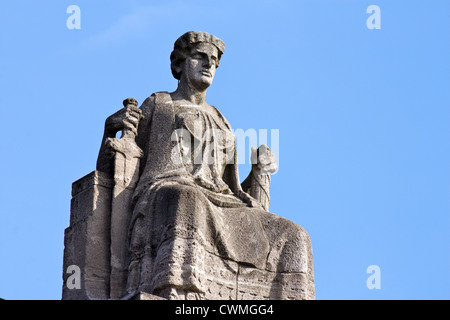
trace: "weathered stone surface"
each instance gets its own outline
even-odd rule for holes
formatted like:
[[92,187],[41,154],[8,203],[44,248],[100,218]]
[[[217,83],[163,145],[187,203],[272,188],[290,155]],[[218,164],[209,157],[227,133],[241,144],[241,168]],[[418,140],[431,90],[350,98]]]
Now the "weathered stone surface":
[[[112,138],[108,138],[107,142],[114,155],[114,186],[112,194],[111,221],[111,266],[110,289],[110,298],[114,299],[118,299],[122,297],[126,294],[127,273],[129,264],[129,254],[127,245],[128,235],[128,227],[133,210],[132,203],[133,193],[139,178],[139,160],[142,156],[142,151],[135,142],[136,133],[129,129],[124,129],[120,139]],[[123,101],[125,109],[129,109],[137,107],[138,103],[135,99],[130,98]]]
[[151,294],[144,292],[139,292],[129,297],[127,297],[127,300],[167,300],[167,299]]
[[[95,171],[73,183],[72,189],[73,195],[71,203],[71,213],[70,226],[65,231],[65,242],[63,272],[63,299],[107,299],[109,295],[110,257],[110,228],[111,194],[114,183],[105,173]],[[70,265],[78,266],[81,271],[81,289],[69,289],[66,284],[69,276],[67,270]]]
[[314,283],[306,273],[285,273],[262,270],[245,266],[240,266],[237,283],[238,292],[236,300],[310,300],[315,298]]
[[[131,98],[124,101],[124,108],[107,118],[96,170],[89,178],[75,184],[71,216],[71,225],[66,232],[65,267],[70,261],[84,269],[83,288],[78,294],[63,290],[63,298],[132,299],[144,300],[147,293],[166,299],[314,299],[314,278],[311,241],[306,231],[296,224],[268,211],[269,203],[270,174],[277,170],[275,156],[265,144],[253,152],[252,169],[247,179],[241,184],[239,179],[235,137],[230,125],[220,111],[205,101],[207,88],[211,85],[225,47],[221,40],[204,32],[187,32],[176,41],[171,56],[171,72],[179,82],[176,92],[158,92],[148,97],[138,109],[137,101]],[[123,133],[119,140],[114,137],[119,130]],[[97,273],[91,274],[94,267]]]

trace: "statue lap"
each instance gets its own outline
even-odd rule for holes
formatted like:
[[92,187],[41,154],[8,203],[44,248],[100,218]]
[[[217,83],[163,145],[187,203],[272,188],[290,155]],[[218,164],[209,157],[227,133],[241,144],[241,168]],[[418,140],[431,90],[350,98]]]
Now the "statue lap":
[[[288,220],[267,211],[246,206],[230,208],[215,206],[197,186],[168,181],[147,189],[136,205],[134,222],[132,226],[130,249],[132,255],[129,273],[128,291],[141,291],[172,299],[182,299],[191,297],[195,299],[238,299],[240,295],[248,299],[307,299],[314,295],[311,243],[308,235],[303,228]],[[260,282],[257,286],[254,281]]]

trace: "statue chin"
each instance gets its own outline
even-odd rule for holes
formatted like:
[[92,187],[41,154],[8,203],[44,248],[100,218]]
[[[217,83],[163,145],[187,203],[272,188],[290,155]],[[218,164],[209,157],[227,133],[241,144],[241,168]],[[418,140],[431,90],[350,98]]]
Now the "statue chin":
[[211,76],[207,76],[204,75],[199,79],[192,80],[188,83],[190,83],[190,87],[197,91],[201,92],[209,88],[213,82],[213,78]]

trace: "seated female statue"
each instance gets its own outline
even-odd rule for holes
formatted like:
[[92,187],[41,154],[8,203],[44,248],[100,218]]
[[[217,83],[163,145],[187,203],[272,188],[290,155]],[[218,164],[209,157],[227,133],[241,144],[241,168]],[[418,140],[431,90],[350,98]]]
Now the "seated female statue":
[[[228,299],[243,298],[247,289],[256,298],[279,299],[297,299],[314,298],[312,255],[310,238],[303,228],[290,221],[267,211],[264,205],[245,191],[239,181],[235,136],[230,125],[222,114],[205,100],[207,89],[212,83],[225,47],[221,40],[205,32],[192,31],[184,34],[175,43],[171,57],[172,75],[180,81],[175,92],[156,92],[146,99],[140,108],[129,108],[110,117],[106,122],[105,137],[112,136],[119,130],[126,128],[137,133],[136,142],[143,152],[140,164],[139,179],[133,198],[134,209],[129,228],[129,245],[130,259],[127,288],[128,292],[142,291],[170,299]],[[267,175],[273,170],[275,159],[269,156],[269,160],[254,166],[254,175]],[[109,171],[111,165],[106,159],[108,151],[107,144],[101,150],[97,170]]]

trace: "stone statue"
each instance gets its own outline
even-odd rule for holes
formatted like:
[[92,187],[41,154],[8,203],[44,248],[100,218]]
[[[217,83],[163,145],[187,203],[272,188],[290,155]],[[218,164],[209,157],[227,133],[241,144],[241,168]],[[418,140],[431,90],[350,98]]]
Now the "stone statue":
[[[219,39],[205,32],[190,31],[184,34],[176,41],[170,58],[172,74],[179,82],[175,92],[157,92],[148,97],[138,109],[138,102],[131,98],[124,101],[124,107],[106,120],[104,137],[98,157],[96,174],[112,181],[108,186],[111,195],[107,200],[110,217],[103,213],[109,224],[110,237],[103,246],[111,249],[103,256],[110,261],[94,268],[107,268],[101,276],[105,283],[100,298],[127,299],[141,292],[168,299],[314,299],[314,279],[310,238],[303,228],[290,221],[268,211],[269,201],[270,174],[277,169],[275,156],[265,144],[252,151],[253,165],[248,178],[241,184],[239,180],[235,138],[230,125],[218,109],[206,102],[206,93],[213,80],[226,45]],[[67,228],[66,252],[72,252],[70,246],[73,229]],[[118,131],[123,131],[120,139],[115,138]]]

